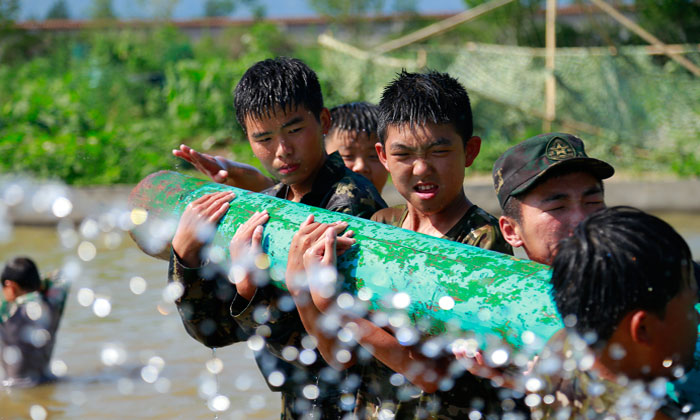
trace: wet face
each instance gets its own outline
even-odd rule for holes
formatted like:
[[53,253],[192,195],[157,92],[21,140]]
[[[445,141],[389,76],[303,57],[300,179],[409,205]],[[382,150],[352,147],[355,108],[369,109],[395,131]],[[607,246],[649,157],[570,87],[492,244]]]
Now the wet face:
[[265,168],[276,178],[288,185],[306,185],[311,186],[315,175],[325,161],[325,152],[322,142],[323,136],[328,130],[330,123],[330,115],[327,109],[323,109],[318,120],[304,106],[300,106],[295,109],[284,111],[277,107],[270,116],[257,117],[245,116],[245,123],[247,136],[253,152]]
[[380,162],[375,146],[377,142],[377,138],[375,134],[369,135],[364,132],[334,129],[327,135],[325,140],[326,150],[328,154],[338,151],[344,162],[347,167],[354,172],[362,175],[369,179],[378,191],[381,192],[388,178],[388,171]]
[[427,215],[439,213],[455,202],[464,199],[463,185],[464,175],[464,168],[470,166],[479,151],[481,140],[477,137],[472,137],[465,148],[462,139],[455,130],[452,124],[438,124],[429,123],[411,128],[408,124],[399,126],[391,125],[387,127],[385,145],[377,144],[377,150],[380,159],[391,175],[394,184],[398,191],[407,201],[408,205]]
[[684,282],[684,287],[675,297],[668,302],[664,316],[661,320],[658,328],[659,334],[656,338],[653,348],[654,354],[652,364],[652,376],[669,376],[670,370],[680,365],[687,369],[693,366],[695,346],[698,335],[698,313],[694,306],[698,303],[697,292],[697,284],[691,269],[689,282]]
[[590,214],[605,207],[602,185],[597,178],[586,172],[573,172],[564,175],[551,178],[545,181],[520,197],[520,207],[521,213],[520,222],[505,217],[501,217],[501,229],[506,240],[514,247],[522,246],[530,259],[548,265],[552,263],[558,242],[562,239],[571,235],[578,224]]

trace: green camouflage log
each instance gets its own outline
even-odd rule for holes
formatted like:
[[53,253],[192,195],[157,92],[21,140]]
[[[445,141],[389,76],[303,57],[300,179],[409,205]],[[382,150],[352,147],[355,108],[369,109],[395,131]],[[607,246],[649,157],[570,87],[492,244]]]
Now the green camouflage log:
[[235,191],[236,196],[218,228],[214,243],[226,257],[228,243],[238,227],[256,211],[267,210],[271,216],[263,233],[263,250],[270,258],[270,273],[277,286],[284,288],[283,275],[292,236],[311,212],[319,222],[346,221],[354,232],[358,243],[339,258],[338,269],[346,280],[347,288],[361,299],[368,301],[372,309],[391,311],[404,306],[415,323],[434,332],[453,327],[476,333],[480,340],[496,335],[517,348],[531,343],[534,336],[539,344],[563,326],[549,294],[549,273],[546,266],[494,252],[326,210],[193,178],[174,172],[162,171],[146,177],[134,189],[130,197],[134,227],[131,235],[144,252],[160,258],[167,258],[172,237],[179,218],[188,203],[205,194],[225,190]]

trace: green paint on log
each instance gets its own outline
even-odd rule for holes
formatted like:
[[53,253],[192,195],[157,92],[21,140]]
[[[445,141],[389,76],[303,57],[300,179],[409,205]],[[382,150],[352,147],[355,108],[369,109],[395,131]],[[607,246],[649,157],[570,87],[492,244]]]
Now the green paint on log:
[[[135,226],[131,233],[138,245],[148,254],[167,259],[170,243],[180,216],[188,203],[207,193],[225,190],[235,191],[237,195],[219,226],[213,244],[222,248],[227,256],[227,245],[239,225],[246,221],[253,212],[266,209],[271,214],[263,235],[263,250],[270,256],[272,277],[280,288],[285,286],[282,280],[290,242],[299,225],[311,212],[319,222],[346,221],[356,234],[357,244],[339,259],[339,271],[348,282],[346,289],[356,291],[361,289],[375,310],[393,311],[390,302],[395,293],[404,292],[411,298],[407,310],[411,319],[433,332],[454,326],[482,337],[495,334],[519,349],[523,344],[523,332],[530,331],[544,341],[563,326],[549,295],[549,273],[546,266],[501,254],[326,210],[192,178],[175,172],[161,171],[146,178],[136,186],[130,197],[131,207],[147,210],[146,222]],[[454,308],[442,309],[438,302],[446,295],[454,299]]]

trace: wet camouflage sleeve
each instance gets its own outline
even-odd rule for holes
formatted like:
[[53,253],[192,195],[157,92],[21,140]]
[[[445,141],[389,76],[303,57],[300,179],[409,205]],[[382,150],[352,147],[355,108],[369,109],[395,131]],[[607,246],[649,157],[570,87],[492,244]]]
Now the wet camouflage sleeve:
[[207,264],[198,268],[189,268],[183,265],[176,254],[171,250],[168,274],[169,282],[177,282],[183,286],[183,293],[180,298],[175,301],[185,328],[189,335],[206,346],[213,348],[226,346],[236,342],[246,340],[248,336],[237,324],[230,314],[230,305],[235,293],[235,288],[214,264]]
[[363,218],[368,219],[377,211],[386,207],[386,204],[376,191],[373,186],[364,185],[364,183],[360,184],[354,179],[350,177],[344,177],[343,181],[336,184],[333,191],[328,197],[327,204],[323,207],[329,210],[352,215]]

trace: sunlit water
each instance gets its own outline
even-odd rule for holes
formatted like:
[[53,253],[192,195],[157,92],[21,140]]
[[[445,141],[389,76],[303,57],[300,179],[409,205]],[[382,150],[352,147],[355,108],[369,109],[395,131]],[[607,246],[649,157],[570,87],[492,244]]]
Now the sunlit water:
[[[74,279],[59,332],[53,359],[64,362],[68,371],[61,382],[30,389],[0,389],[0,419],[43,419],[79,419],[213,419],[217,414],[208,407],[209,397],[200,392],[200,386],[213,376],[207,370],[206,364],[212,357],[212,351],[201,345],[186,334],[174,305],[163,300],[163,289],[167,282],[167,263],[147,256],[137,249],[129,237],[124,236],[122,244],[111,250],[96,240],[97,252],[93,260],[80,261],[75,248],[67,249],[62,245],[54,228],[33,228],[22,227],[14,229],[10,242],[0,244],[0,258],[3,262],[14,255],[31,255],[42,271],[64,266],[70,261],[79,262],[82,272]],[[218,378],[219,393],[230,400],[230,408],[218,414],[219,418],[271,419],[279,416],[280,398],[268,390],[245,342],[217,350],[216,355],[223,363],[223,369]],[[104,315],[105,305],[82,306],[78,299],[79,291],[84,288],[93,290],[96,297],[109,300],[109,314],[104,317],[97,316],[95,311]],[[145,280],[146,290],[139,296],[130,290],[131,279],[137,276]],[[89,302],[89,293],[83,291],[82,304]]]
[[[60,382],[31,389],[0,389],[0,419],[208,419],[221,418],[273,419],[279,416],[279,396],[268,390],[245,343],[216,350],[216,355],[224,364],[217,379],[218,390],[213,390],[207,385],[213,383],[211,371],[218,371],[217,363],[206,363],[212,359],[212,352],[189,337],[182,326],[174,304],[165,302],[163,295],[167,273],[167,263],[147,256],[137,249],[128,236],[122,235],[120,245],[105,246],[103,234],[94,241],[97,251],[93,259],[89,248],[80,255],[89,261],[83,261],[78,255],[79,246],[66,248],[59,239],[56,228],[40,228],[18,227],[13,230],[8,242],[0,243],[0,261],[19,254],[31,256],[42,270],[64,267],[79,266],[81,271],[74,278],[54,353],[54,366],[60,372],[64,362],[68,370]],[[695,259],[700,259],[700,216],[678,215],[662,215],[689,241]],[[217,394],[226,397],[213,400]],[[214,409],[229,408],[217,413]]]

